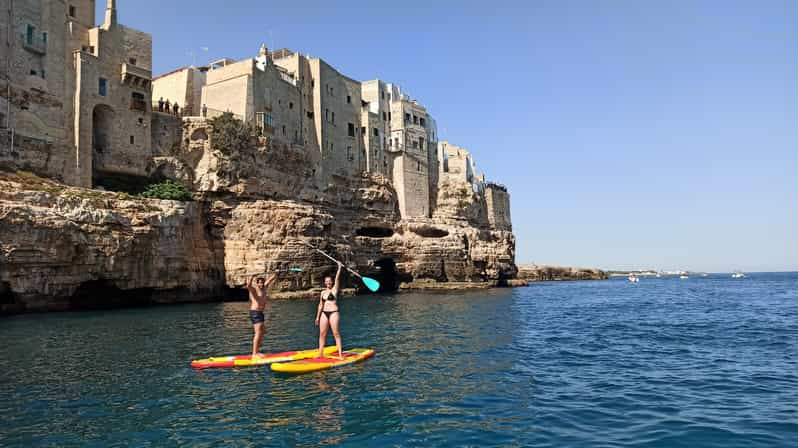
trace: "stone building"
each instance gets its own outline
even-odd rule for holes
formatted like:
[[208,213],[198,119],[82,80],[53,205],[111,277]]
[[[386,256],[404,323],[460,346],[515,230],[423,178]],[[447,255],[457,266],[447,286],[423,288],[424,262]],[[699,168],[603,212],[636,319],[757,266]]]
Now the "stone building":
[[[118,24],[115,0],[108,0],[103,25],[95,26],[95,0],[52,1],[16,0],[3,2],[6,6],[0,17],[0,33],[6,42],[0,46],[0,83],[1,137],[0,160],[13,157],[16,166],[31,169],[74,185],[90,187],[100,185],[102,179],[138,177],[145,174],[150,142],[151,36]],[[46,150],[47,157],[42,159],[38,150]]]
[[[429,115],[425,107],[402,92],[400,86],[377,80],[362,82],[363,100],[368,103],[370,112],[376,115],[381,124],[380,131],[383,135],[381,141],[375,141],[376,145],[382,144],[382,152],[370,148],[368,166],[369,171],[386,173],[393,180],[398,196],[402,217],[430,217],[436,189],[439,171],[436,154],[433,149],[437,147],[437,128],[435,120]],[[373,130],[376,136],[379,131]]]
[[184,67],[154,78],[152,82],[153,87],[151,97],[154,110],[158,110],[159,102],[170,102],[170,108],[175,102],[179,105],[180,116],[200,116],[202,112],[202,89],[206,82],[208,67],[195,67]]

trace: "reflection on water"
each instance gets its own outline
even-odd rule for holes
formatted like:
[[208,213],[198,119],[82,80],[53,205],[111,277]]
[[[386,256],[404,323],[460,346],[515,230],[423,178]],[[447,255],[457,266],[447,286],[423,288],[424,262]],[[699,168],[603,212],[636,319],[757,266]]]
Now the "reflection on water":
[[[196,371],[187,366],[193,358],[249,352],[252,332],[245,302],[157,307],[145,309],[21,316],[0,320],[0,356],[5,360],[0,371],[0,446],[317,446],[321,444],[353,446],[789,446],[798,436],[795,405],[798,396],[798,275],[754,275],[742,282],[710,277],[693,281],[643,279],[637,286],[623,281],[537,284],[529,288],[449,294],[412,294],[343,298],[341,329],[347,347],[376,348],[377,356],[363,363],[308,375],[278,377],[265,367]],[[269,351],[312,348],[317,344],[316,301],[276,301],[269,308],[264,348]]]

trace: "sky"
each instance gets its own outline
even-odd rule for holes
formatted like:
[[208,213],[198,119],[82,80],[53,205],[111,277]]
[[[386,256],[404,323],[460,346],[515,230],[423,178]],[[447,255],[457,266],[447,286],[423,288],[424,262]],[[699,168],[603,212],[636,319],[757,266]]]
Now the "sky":
[[[511,193],[513,230],[517,239],[517,262],[618,269],[679,269],[716,272],[798,270],[798,1],[675,0],[664,2],[628,0],[466,1],[405,0],[401,2],[356,1],[186,0],[119,0],[119,22],[153,34],[153,73],[157,75],[179,67],[226,57],[237,59],[255,56],[261,43],[322,58],[343,73],[360,81],[377,78],[397,83],[426,106],[437,122],[440,138],[469,149],[488,179],[506,185]],[[98,21],[106,2],[98,0]]]

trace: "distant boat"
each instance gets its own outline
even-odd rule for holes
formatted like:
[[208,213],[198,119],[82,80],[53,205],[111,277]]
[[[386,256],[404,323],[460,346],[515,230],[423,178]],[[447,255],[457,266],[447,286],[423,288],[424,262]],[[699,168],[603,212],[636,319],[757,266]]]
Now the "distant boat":
[[702,277],[706,277],[709,275],[707,273],[703,273],[702,276]]
[[657,274],[656,272],[656,278],[660,278],[661,276],[662,275],[658,272]]
[[680,274],[680,279],[687,279],[689,278],[688,275],[684,274],[682,274],[681,276]]
[[629,275],[628,280],[633,283],[637,283],[639,282],[639,278],[633,273]]
[[745,274],[741,272],[734,272],[731,277],[734,278],[745,278]]

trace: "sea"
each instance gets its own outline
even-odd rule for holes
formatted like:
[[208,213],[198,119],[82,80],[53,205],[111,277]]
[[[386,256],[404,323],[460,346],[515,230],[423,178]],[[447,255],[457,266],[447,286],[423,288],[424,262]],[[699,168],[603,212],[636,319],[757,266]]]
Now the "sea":
[[[320,445],[367,447],[798,447],[798,273],[755,273],[737,280],[724,273],[686,279],[643,277],[636,285],[623,278],[599,281],[533,283],[529,287],[462,292],[371,295],[341,298],[341,331],[345,348],[374,348],[377,356],[361,363],[322,372],[293,376],[277,375],[267,367],[197,370],[190,367],[191,359],[248,353],[253,333],[244,301],[94,311],[20,315],[0,318],[0,447],[315,447]],[[314,348],[319,337],[314,322],[317,301],[273,301],[268,308],[264,352]]]

